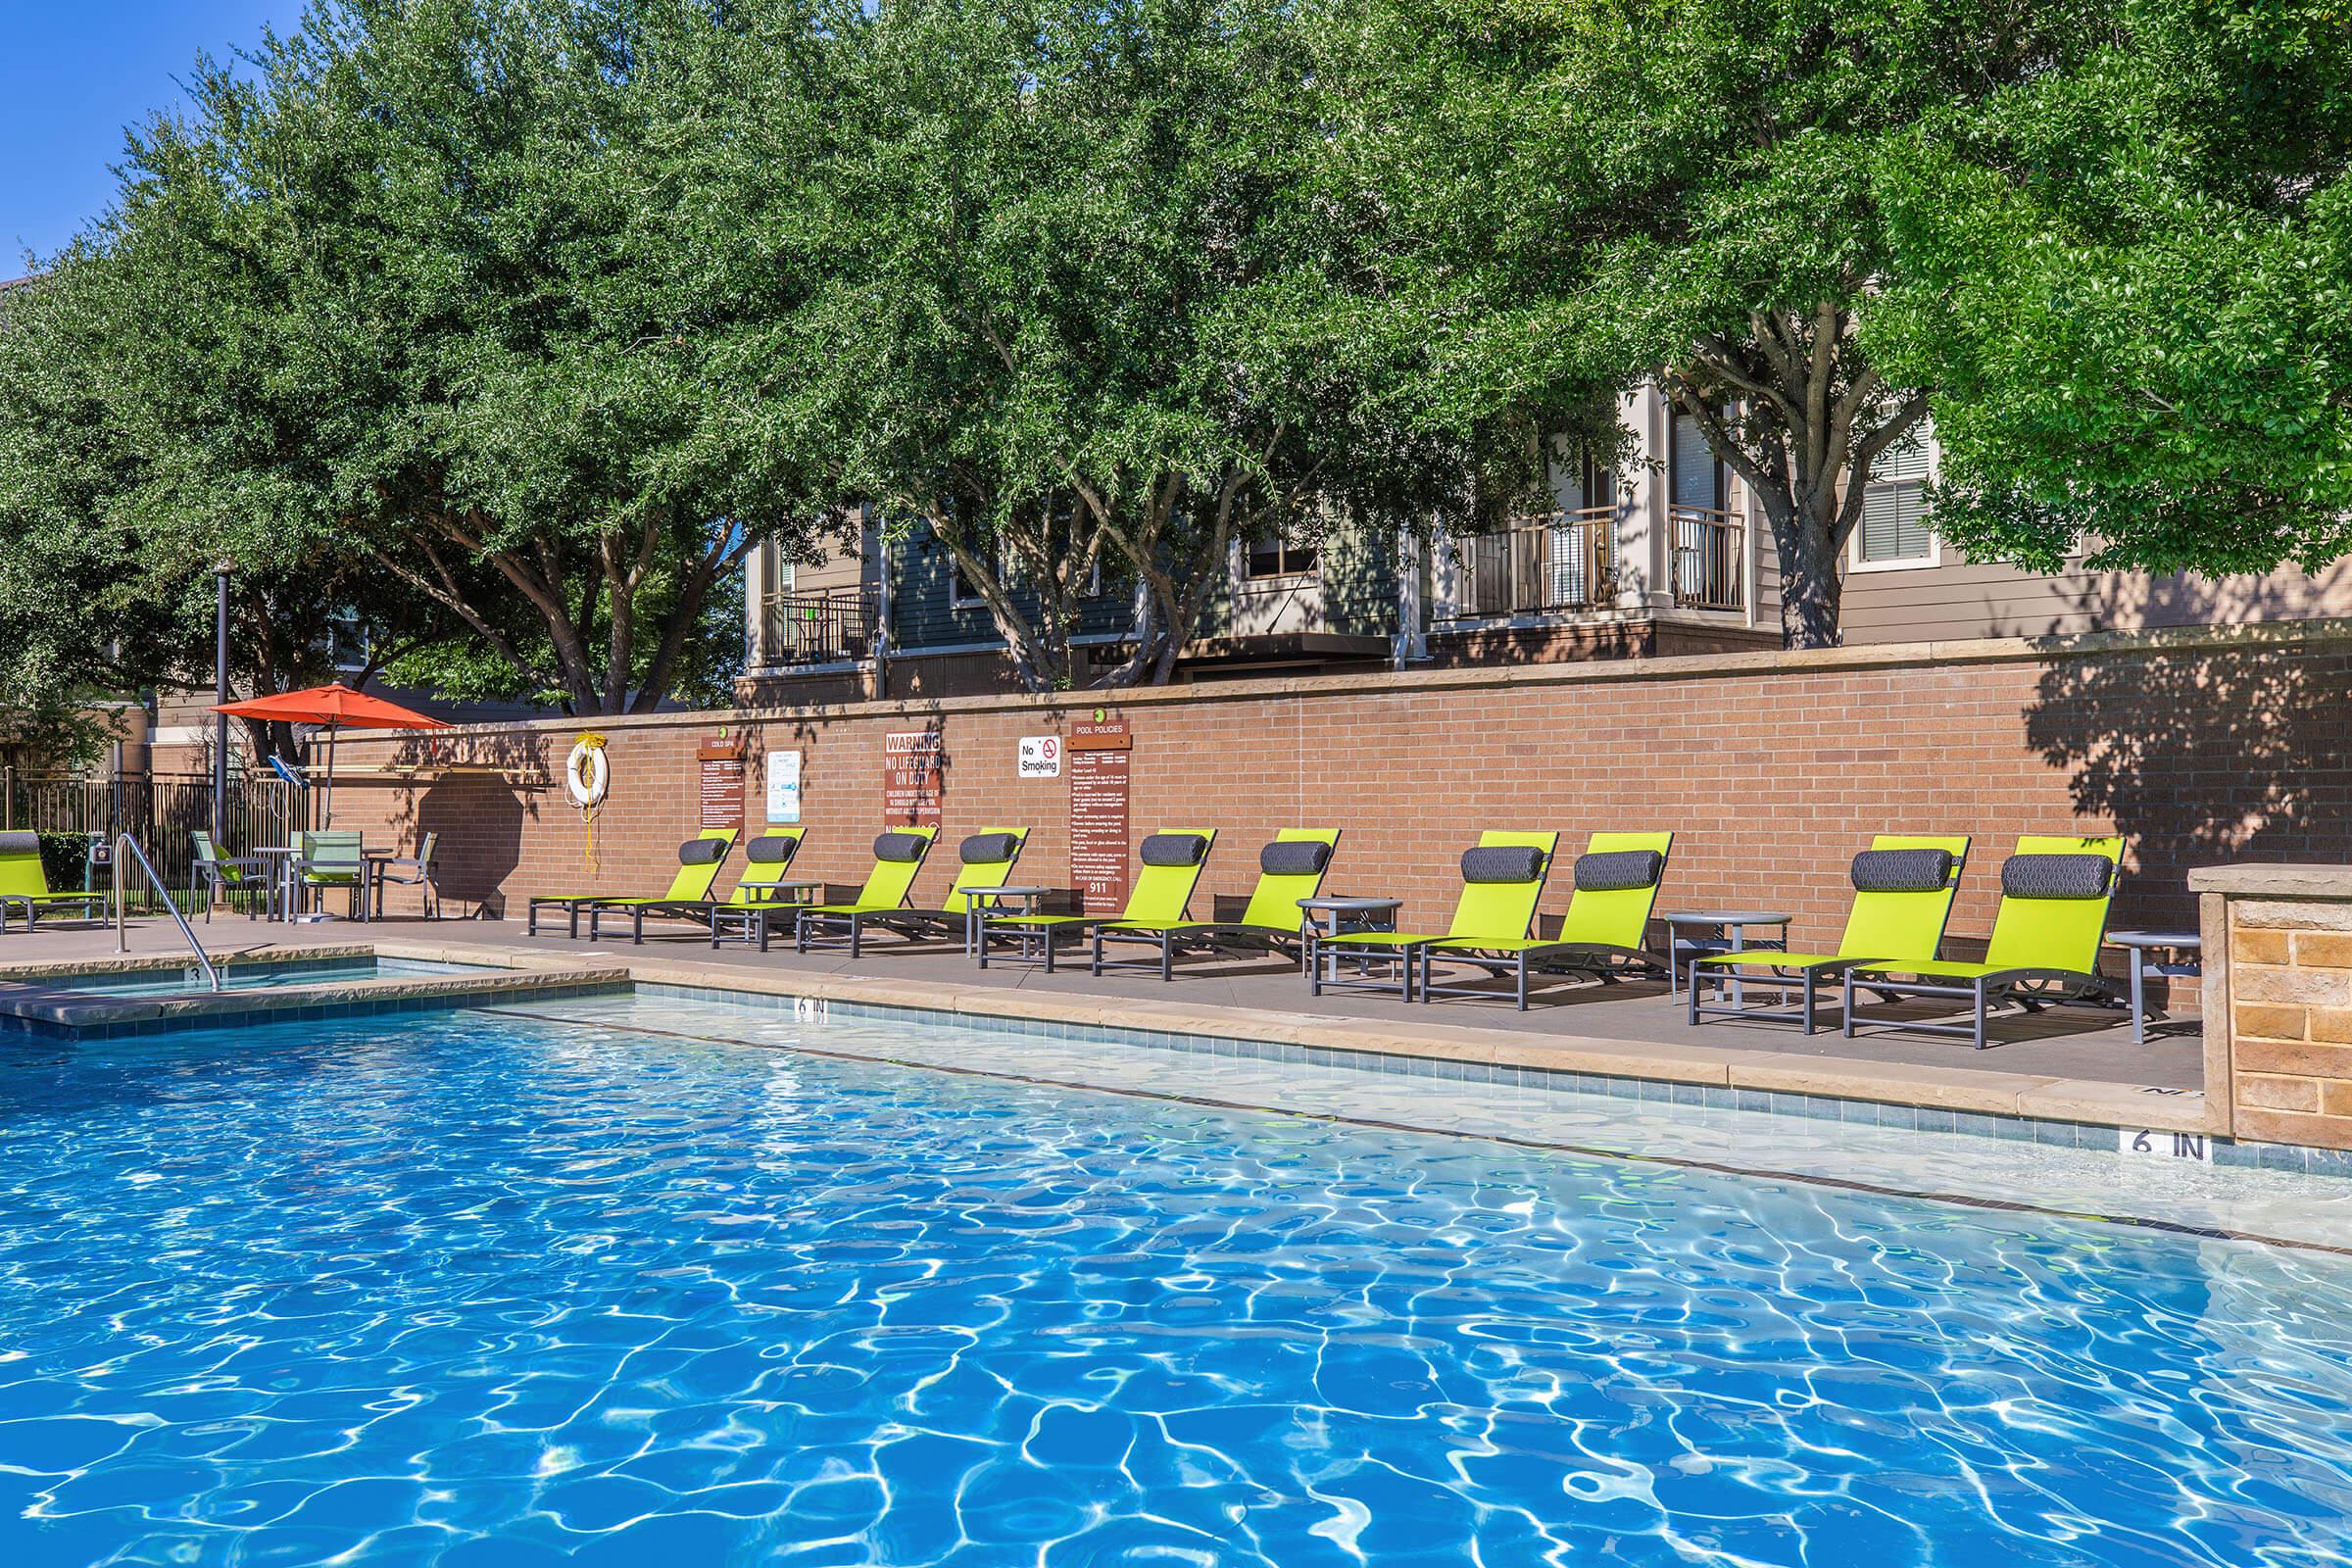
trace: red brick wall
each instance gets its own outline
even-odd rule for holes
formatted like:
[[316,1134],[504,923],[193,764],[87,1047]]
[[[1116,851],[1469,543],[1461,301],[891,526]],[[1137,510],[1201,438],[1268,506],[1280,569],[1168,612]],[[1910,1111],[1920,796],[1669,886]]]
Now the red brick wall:
[[[1458,854],[1486,826],[1559,829],[1572,851],[1594,829],[1673,828],[1679,835],[1660,908],[1738,903],[1793,910],[1800,944],[1834,942],[1849,896],[1843,868],[1873,831],[1971,831],[1979,843],[1952,930],[1965,937],[1988,930],[2001,859],[2021,832],[2124,831],[2133,839],[2118,923],[2193,920],[2186,869],[2242,858],[2352,861],[2352,763],[2347,755],[2352,624],[2308,625],[2084,639],[2060,650],[2015,641],[1253,682],[1055,700],[1008,697],[571,722],[455,732],[455,753],[545,776],[530,789],[483,776],[446,776],[424,788],[346,777],[336,822],[404,842],[438,826],[452,882],[472,898],[578,888],[640,891],[666,885],[677,842],[697,828],[695,745],[729,724],[751,742],[747,804],[753,827],[762,820],[761,754],[772,748],[804,752],[805,870],[855,882],[881,824],[882,736],[938,725],[949,752],[944,846],[917,889],[936,896],[954,874],[954,839],[987,824],[1034,826],[1021,880],[1066,881],[1067,782],[1016,779],[1016,738],[1058,731],[1107,705],[1134,728],[1132,826],[1215,825],[1223,835],[1202,886],[1217,895],[1248,892],[1259,843],[1284,824],[1344,826],[1331,890],[1405,896],[1414,924],[1446,918]],[[598,820],[601,873],[584,870],[582,822],[560,793],[562,761],[575,735],[592,727],[609,735],[613,790]],[[413,741],[345,738],[342,760],[379,767]],[[1544,902],[1555,913],[1568,897],[1563,876]]]

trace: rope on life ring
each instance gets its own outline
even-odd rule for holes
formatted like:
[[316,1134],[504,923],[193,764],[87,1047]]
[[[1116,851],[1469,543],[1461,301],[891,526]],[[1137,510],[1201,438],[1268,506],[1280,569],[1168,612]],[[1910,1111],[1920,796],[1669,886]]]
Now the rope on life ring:
[[594,837],[595,812],[606,797],[610,784],[610,765],[606,754],[607,738],[601,734],[591,733],[580,736],[566,758],[564,783],[566,798],[582,814],[585,832],[585,864],[592,875],[599,869]]

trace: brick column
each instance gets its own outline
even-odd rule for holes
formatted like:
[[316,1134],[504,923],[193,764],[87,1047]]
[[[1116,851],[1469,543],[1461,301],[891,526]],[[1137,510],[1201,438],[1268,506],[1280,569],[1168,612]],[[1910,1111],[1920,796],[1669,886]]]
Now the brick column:
[[2232,1137],[2352,1151],[2352,865],[2252,865],[2192,871],[2187,884],[2199,897],[2205,953],[2204,1018],[2208,1095],[2224,1102]]

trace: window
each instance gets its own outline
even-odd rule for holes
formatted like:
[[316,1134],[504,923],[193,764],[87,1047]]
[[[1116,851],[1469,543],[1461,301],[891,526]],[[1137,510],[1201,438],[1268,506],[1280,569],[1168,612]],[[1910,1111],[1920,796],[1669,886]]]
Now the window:
[[1248,541],[1244,548],[1244,575],[1250,579],[1309,575],[1316,571],[1318,564],[1318,549],[1313,543],[1293,542],[1278,532]]
[[1865,492],[1862,517],[1856,531],[1855,562],[1865,567],[1935,564],[1936,547],[1924,493],[1933,467],[1927,438],[1919,434],[1881,455],[1873,467]]
[[1727,509],[1728,494],[1723,466],[1708,444],[1700,421],[1690,414],[1678,412],[1674,415],[1669,437],[1670,493],[1673,507],[1722,513]]
[[[969,579],[958,561],[952,554],[949,558],[951,609],[986,609],[986,602],[976,586]],[[1025,576],[1018,561],[1007,548],[999,547],[999,581],[1009,590],[1018,586]],[[1081,598],[1096,598],[1102,592],[1102,567],[1099,552],[1090,572],[1079,586],[1078,593]]]
[[328,616],[326,646],[332,667],[339,672],[354,673],[367,668],[372,650],[371,630],[355,611]]
[[950,573],[950,605],[953,610],[985,609],[986,602],[979,588],[968,577],[958,560],[952,553],[948,558]]

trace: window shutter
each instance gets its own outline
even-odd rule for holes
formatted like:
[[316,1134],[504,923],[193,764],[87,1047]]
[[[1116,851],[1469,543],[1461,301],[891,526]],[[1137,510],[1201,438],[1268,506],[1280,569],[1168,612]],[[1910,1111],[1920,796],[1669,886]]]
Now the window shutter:
[[1868,562],[1927,560],[1933,553],[1933,534],[1925,499],[1925,484],[1931,469],[1926,442],[1915,438],[1884,454],[1875,462],[1865,495],[1860,528],[1862,561]]

